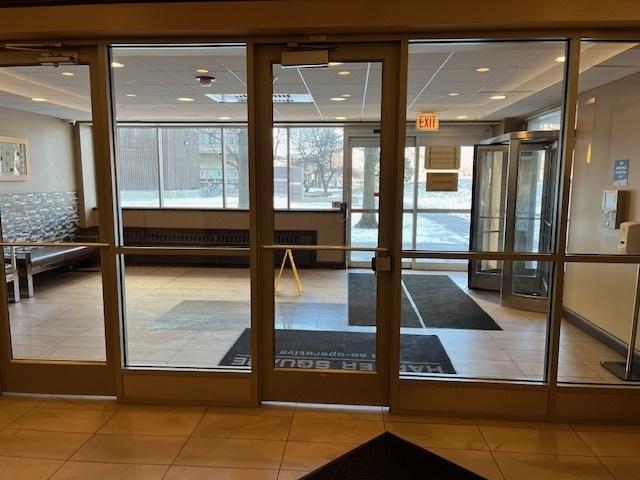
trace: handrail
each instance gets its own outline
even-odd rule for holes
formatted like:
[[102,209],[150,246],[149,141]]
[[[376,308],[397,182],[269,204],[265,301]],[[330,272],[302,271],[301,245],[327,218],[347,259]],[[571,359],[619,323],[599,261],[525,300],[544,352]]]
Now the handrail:
[[349,251],[374,252],[385,253],[389,251],[389,248],[375,247],[355,247],[331,245],[296,245],[275,244],[271,245],[262,245],[261,248],[269,250],[284,250],[288,249],[293,250],[301,250],[314,251],[318,250],[329,251]]
[[5,247],[70,247],[81,246],[93,248],[98,248],[107,247],[111,246],[107,243],[85,242],[0,242],[0,246]]

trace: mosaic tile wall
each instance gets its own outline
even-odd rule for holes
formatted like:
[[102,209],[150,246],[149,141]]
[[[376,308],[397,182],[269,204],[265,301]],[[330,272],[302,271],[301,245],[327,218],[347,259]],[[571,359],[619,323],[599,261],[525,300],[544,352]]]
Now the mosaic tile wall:
[[73,238],[78,227],[79,222],[78,197],[76,192],[32,192],[28,193],[16,193],[0,194],[0,217],[2,225],[2,233],[5,239],[13,241],[58,241]]

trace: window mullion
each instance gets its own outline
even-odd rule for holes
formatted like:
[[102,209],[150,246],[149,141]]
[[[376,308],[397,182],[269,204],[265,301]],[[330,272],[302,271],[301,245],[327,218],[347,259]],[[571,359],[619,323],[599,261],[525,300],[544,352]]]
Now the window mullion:
[[158,184],[159,204],[160,208],[164,208],[164,174],[163,167],[164,169],[163,154],[163,148],[161,132],[161,128],[155,128],[156,133],[157,147],[157,153],[158,175]]

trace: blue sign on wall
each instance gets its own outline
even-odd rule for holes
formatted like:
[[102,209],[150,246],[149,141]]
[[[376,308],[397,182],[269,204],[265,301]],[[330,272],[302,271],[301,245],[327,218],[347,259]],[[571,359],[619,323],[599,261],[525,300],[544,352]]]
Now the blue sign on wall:
[[629,177],[629,169],[630,159],[620,159],[614,161],[613,178],[613,186],[627,186]]

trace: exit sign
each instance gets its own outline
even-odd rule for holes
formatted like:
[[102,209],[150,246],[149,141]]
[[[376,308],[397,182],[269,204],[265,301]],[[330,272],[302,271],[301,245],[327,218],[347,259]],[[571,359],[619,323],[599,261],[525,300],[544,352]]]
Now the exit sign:
[[418,114],[416,121],[416,130],[421,131],[431,131],[439,129],[439,112],[422,112]]

